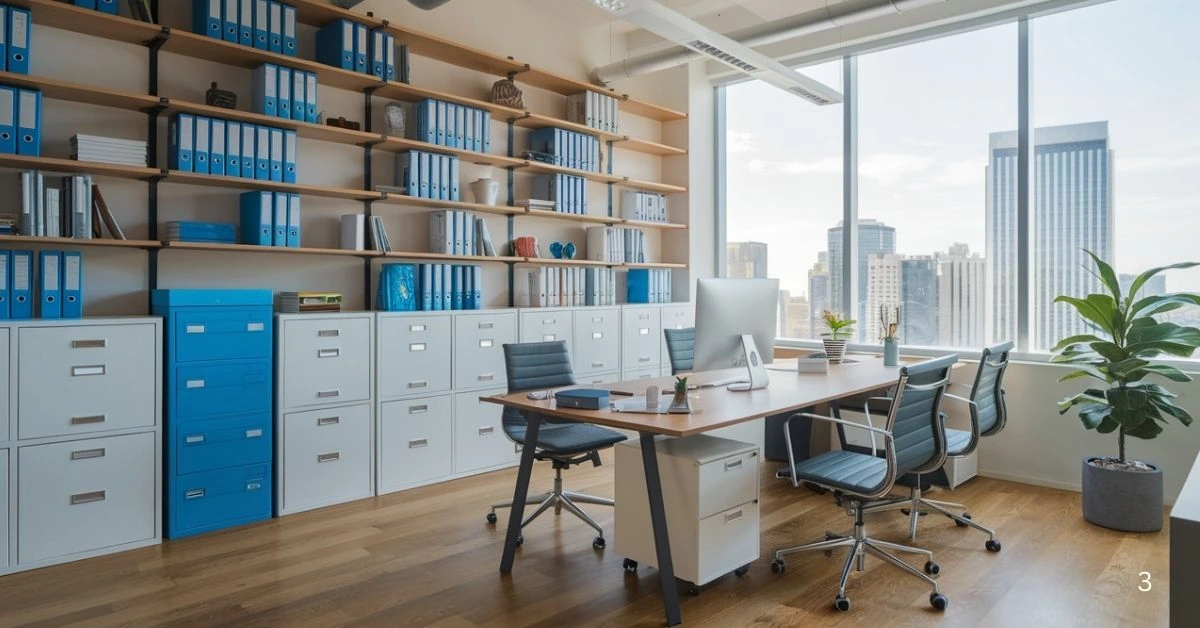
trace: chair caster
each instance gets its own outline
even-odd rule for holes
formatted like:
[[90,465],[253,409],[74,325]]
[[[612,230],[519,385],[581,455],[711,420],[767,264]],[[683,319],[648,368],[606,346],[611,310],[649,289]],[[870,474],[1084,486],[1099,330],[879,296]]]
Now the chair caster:
[[936,563],[932,561],[927,561],[924,566],[924,571],[928,574],[932,576],[937,576],[940,572],[940,566]]
[[850,601],[844,596],[839,596],[835,598],[834,607],[837,611],[845,612],[850,609]]
[[700,587],[695,584],[690,582],[685,582],[685,591],[687,595],[695,597],[700,595],[701,591]]
[[626,558],[623,562],[623,568],[625,572],[630,573],[636,573],[638,566],[638,562],[632,559]]
[[515,543],[514,542],[515,547],[520,547],[523,543],[523,537],[524,536],[520,535],[516,538]]
[[750,569],[750,565],[748,564],[734,570],[735,577],[741,577],[745,575]]
[[593,541],[592,545],[594,549],[599,550],[603,550],[606,546],[606,540],[601,536],[597,536]]
[[498,519],[496,513],[491,512],[486,515],[486,520],[488,524],[496,524]]
[[[963,528],[968,527],[968,524],[956,518],[954,519],[957,527]],[[969,520],[972,519],[971,515],[968,513],[962,513],[961,518]]]
[[985,544],[986,549],[991,552],[1000,552],[1002,548],[1001,542],[997,540],[987,540]]
[[771,569],[773,573],[779,574],[783,574],[786,570],[786,563],[782,558],[778,558],[773,560],[771,564]]
[[943,611],[948,607],[949,599],[944,595],[936,592],[930,594],[930,603],[933,608],[939,611]]

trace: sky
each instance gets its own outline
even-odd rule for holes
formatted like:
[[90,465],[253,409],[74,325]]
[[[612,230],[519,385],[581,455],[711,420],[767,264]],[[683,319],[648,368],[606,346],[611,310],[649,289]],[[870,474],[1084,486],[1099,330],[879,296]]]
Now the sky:
[[[1032,106],[1035,127],[1108,120],[1115,165],[1115,264],[1119,273],[1139,272],[1147,267],[1200,258],[1195,242],[1200,222],[1200,68],[1200,0],[1117,0],[1108,3],[1039,18],[1031,22],[1034,87]],[[859,217],[881,220],[897,229],[897,251],[904,254],[929,254],[961,241],[983,255],[985,247],[985,171],[989,133],[1017,128],[1017,25],[1011,23],[859,57]],[[826,233],[842,216],[841,105],[816,106],[761,82],[746,82],[727,88],[728,240],[758,240],[769,243],[769,275],[781,279],[781,288],[796,294],[807,292],[807,272],[826,245]],[[1200,269],[1168,273],[1168,290],[1200,290]],[[801,69],[806,75],[841,89],[840,62]]]

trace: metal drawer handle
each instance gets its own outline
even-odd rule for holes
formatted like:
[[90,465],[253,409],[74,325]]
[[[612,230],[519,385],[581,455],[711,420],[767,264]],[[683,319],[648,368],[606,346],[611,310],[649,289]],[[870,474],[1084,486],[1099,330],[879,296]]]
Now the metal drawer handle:
[[336,348],[330,349],[324,349],[318,350],[318,358],[324,358],[339,357],[340,353],[340,349]]
[[543,341],[552,341],[556,340],[556,334],[544,334],[543,337]]
[[317,398],[325,398],[336,397],[340,396],[340,389],[336,389],[332,390],[321,391],[317,392]]
[[206,436],[202,434],[198,435],[189,435],[185,437],[185,444],[200,444],[205,442]]
[[340,423],[340,417],[330,417],[318,418],[317,423],[318,426],[336,425]]
[[265,330],[265,324],[261,322],[255,322],[246,324],[246,332],[261,332]]
[[106,365],[90,365],[88,366],[73,366],[71,370],[72,376],[93,376],[104,375],[106,372]]
[[71,460],[79,460],[104,457],[106,454],[105,448],[97,448],[93,449],[74,451],[71,454]]
[[409,348],[410,352],[417,352],[426,351],[427,347],[426,343],[411,343]]
[[592,339],[598,340],[603,339],[604,335],[603,336],[603,332],[593,332],[592,335]]
[[644,356],[643,357],[639,357],[638,360],[640,362],[648,362],[650,361],[650,357]]
[[107,339],[95,339],[93,340],[73,340],[71,343],[71,348],[75,349],[92,348],[105,348],[107,345]]
[[427,329],[426,325],[421,324],[419,325],[410,325],[410,332],[423,332]]
[[494,426],[487,426],[483,427],[478,427],[478,434],[481,436],[489,435],[494,433]]
[[744,460],[740,459],[735,461],[727,462],[724,465],[724,470],[728,471],[741,468],[743,465],[743,461]]
[[245,431],[245,438],[258,438],[263,436],[263,431],[260,427],[255,429],[250,429]]
[[638,332],[640,336],[641,335],[649,335],[649,328],[639,328]]
[[340,330],[336,329],[327,329],[323,330],[318,330],[318,337],[336,337],[340,336]]
[[413,381],[408,383],[407,387],[411,389],[414,388],[423,388],[428,386],[427,380],[420,380],[418,381]]
[[735,512],[727,513],[724,518],[726,524],[742,517],[744,513],[744,509],[740,509]]
[[638,315],[638,319],[641,320],[648,320],[651,316],[647,313],[643,313]]
[[185,492],[185,499],[197,499],[205,496],[207,490],[203,489],[193,489]]
[[605,383],[603,379],[597,379],[599,380],[594,380],[590,383],[593,384],[601,384]]
[[408,448],[417,448],[424,447],[428,445],[428,438],[412,439],[408,443]]
[[194,325],[187,325],[185,328],[185,334],[202,334],[206,332],[206,325]]
[[80,425],[102,423],[106,421],[106,414],[99,414],[101,415],[96,415],[73,417],[69,420],[71,425]]
[[187,380],[185,383],[185,387],[188,389],[195,389],[204,388],[206,384],[205,379],[197,379],[195,380]]
[[409,414],[415,414],[424,413],[428,411],[428,405],[424,405],[409,406]]
[[494,374],[490,373],[480,374],[477,378],[478,381],[492,381],[494,378]]
[[601,317],[592,317],[591,322],[594,323],[601,323],[605,320]]
[[100,490],[76,494],[70,496],[70,501],[71,505],[77,505],[102,501],[106,500],[106,491]]
[[254,491],[258,490],[262,488],[262,483],[259,481],[251,481],[246,483],[246,491]]
[[494,322],[480,322],[478,325],[478,329],[494,329]]
[[494,342],[493,339],[481,339],[479,342],[479,348],[490,348],[494,346]]
[[556,319],[543,319],[542,324],[545,325],[549,325],[556,324]]
[[602,367],[604,366],[604,362],[593,362],[592,361],[591,366],[597,368]]
[[318,454],[317,459],[317,463],[323,463],[327,462],[336,461],[340,459],[340,452],[332,452],[330,453]]

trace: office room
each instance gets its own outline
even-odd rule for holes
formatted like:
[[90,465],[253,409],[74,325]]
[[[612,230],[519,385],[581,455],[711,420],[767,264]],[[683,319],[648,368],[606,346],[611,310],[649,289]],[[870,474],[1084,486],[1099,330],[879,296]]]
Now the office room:
[[1200,605],[1185,587],[1200,577],[1200,428],[1189,425],[1200,410],[1200,256],[1190,242],[1199,208],[1199,5],[1174,0],[0,0],[0,231],[0,626],[845,626],[1183,626],[1200,624]]

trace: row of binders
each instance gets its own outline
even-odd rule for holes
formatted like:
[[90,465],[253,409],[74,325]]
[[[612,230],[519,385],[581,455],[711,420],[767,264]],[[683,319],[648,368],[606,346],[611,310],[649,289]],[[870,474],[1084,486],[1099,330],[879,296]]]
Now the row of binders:
[[592,172],[600,172],[600,141],[592,136],[564,129],[548,127],[533,130],[529,137],[529,151],[548,155],[552,158],[551,163],[563,167]]
[[0,85],[0,153],[34,156],[40,156],[40,135],[42,120],[42,95],[40,91]]
[[267,181],[295,183],[298,135],[295,131],[179,113],[171,117],[168,157],[170,169],[181,171],[230,176]]
[[[396,41],[394,37],[382,29],[369,30],[363,25],[345,19],[341,19],[329,23],[316,32],[316,58],[318,62],[343,69],[372,75],[386,81],[397,81]],[[403,58],[400,65],[407,64],[407,59]],[[401,52],[406,56],[407,51],[405,47]]]
[[630,269],[628,272],[626,290],[628,303],[649,304],[672,303],[672,291],[671,287],[672,273],[671,269]]
[[24,171],[19,174],[21,201],[18,230],[20,235],[39,237],[62,237],[88,239],[93,237],[93,188],[91,176],[77,175],[62,177],[58,187],[46,186],[46,177],[39,171]]
[[416,311],[471,310],[482,309],[484,304],[482,267],[477,265],[431,264],[401,264],[381,264],[376,303],[376,309],[383,311]]
[[32,19],[30,9],[0,4],[0,22],[3,32],[0,38],[0,70],[20,74],[30,74]]
[[533,176],[531,191],[532,199],[548,201],[552,203],[554,211],[573,214],[586,214],[588,209],[587,188],[587,180],[578,176],[562,174],[541,174]]
[[37,275],[34,274],[34,252],[0,250],[0,319],[27,320],[36,316],[47,319],[70,318],[81,318],[83,310],[83,266],[82,253],[75,251],[41,251],[37,253]]
[[606,268],[556,267],[539,267],[528,274],[528,307],[564,307],[610,305],[616,305],[616,293],[615,270]]
[[119,15],[119,6],[117,0],[72,0],[73,4],[82,8],[94,10],[113,15]]
[[646,263],[646,241],[645,234],[641,229],[601,226],[587,227],[587,243],[588,259],[612,263]]
[[209,37],[290,56],[297,56],[296,27],[296,8],[273,0],[193,0],[193,31]]
[[429,213],[429,252],[453,255],[482,256],[495,256],[496,254],[485,220],[469,212],[453,210],[439,210]]
[[428,98],[415,103],[413,107],[415,122],[412,126],[411,138],[433,144],[477,152],[488,152],[490,148],[490,112],[485,110]]
[[459,162],[458,157],[413,150],[397,154],[395,165],[395,187],[403,189],[405,194],[415,197],[456,201],[460,201],[459,178]]
[[273,64],[263,64],[252,72],[251,105],[253,112],[269,116],[311,123],[319,123],[318,90],[318,76],[314,73]]
[[300,195],[287,193],[264,191],[253,191],[240,194],[239,223],[239,240],[241,244],[299,248],[301,239],[301,214]]
[[669,218],[666,195],[658,193],[628,190],[623,190],[622,195],[622,217],[626,219],[653,222],[668,222]]
[[619,133],[619,100],[615,97],[590,91],[567,96],[567,113],[569,121],[584,125],[605,132],[615,134]]

